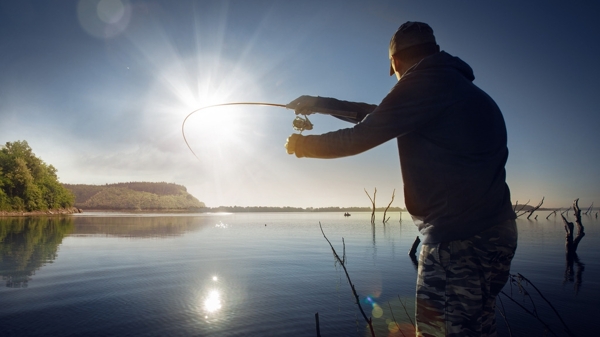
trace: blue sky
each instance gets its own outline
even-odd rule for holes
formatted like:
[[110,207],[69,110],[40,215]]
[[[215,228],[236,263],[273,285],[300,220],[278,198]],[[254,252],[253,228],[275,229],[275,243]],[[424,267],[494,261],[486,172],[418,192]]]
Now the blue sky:
[[[396,188],[395,206],[404,206],[399,163],[394,141],[356,156],[334,160],[300,159],[287,155],[283,146],[292,129],[292,111],[270,107],[215,108],[192,115],[186,125],[186,134],[200,161],[189,152],[181,134],[181,123],[190,112],[205,105],[238,101],[284,103],[305,94],[378,104],[396,82],[389,74],[388,41],[404,21],[423,21],[430,24],[442,49],[468,62],[475,71],[475,83],[494,98],[504,113],[509,137],[507,176],[513,201],[537,203],[544,195],[548,207],[565,207],[578,197],[582,207],[600,203],[600,117],[598,112],[600,35],[600,6],[596,2],[520,1],[160,1],[85,0],[77,1],[0,1],[0,143],[27,139],[35,154],[57,168],[61,182],[96,184],[130,181],[166,181],[185,185],[192,194],[209,205],[255,205],[313,207],[371,205],[363,190],[378,190],[378,205],[385,206]],[[307,134],[316,134],[351,126],[327,116],[313,116],[314,129]]]

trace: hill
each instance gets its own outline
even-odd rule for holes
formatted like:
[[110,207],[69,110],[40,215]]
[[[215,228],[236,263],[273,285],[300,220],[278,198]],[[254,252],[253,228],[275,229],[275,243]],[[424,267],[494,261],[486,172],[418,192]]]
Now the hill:
[[159,182],[130,182],[126,183],[120,183],[101,185],[69,184],[62,184],[75,195],[75,207],[87,210],[134,210],[138,211],[151,210],[184,210],[205,208],[205,204],[189,194],[184,186],[171,183]]

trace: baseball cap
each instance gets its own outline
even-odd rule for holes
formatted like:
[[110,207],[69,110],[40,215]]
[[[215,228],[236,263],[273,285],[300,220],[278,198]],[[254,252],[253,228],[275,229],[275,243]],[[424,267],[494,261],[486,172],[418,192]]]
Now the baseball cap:
[[[432,29],[428,24],[420,22],[408,21],[400,26],[391,39],[389,47],[390,56],[408,48],[418,45],[431,43],[436,44],[436,41]],[[395,74],[390,64],[390,75]]]

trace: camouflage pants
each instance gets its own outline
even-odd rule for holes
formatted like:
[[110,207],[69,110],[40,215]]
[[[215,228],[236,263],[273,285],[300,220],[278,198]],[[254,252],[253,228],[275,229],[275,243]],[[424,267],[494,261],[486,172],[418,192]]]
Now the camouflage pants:
[[510,265],[517,246],[517,232],[515,220],[511,220],[495,226],[468,239],[434,244],[426,244],[422,246],[419,259],[416,303],[416,336],[496,336],[495,299],[508,280]]

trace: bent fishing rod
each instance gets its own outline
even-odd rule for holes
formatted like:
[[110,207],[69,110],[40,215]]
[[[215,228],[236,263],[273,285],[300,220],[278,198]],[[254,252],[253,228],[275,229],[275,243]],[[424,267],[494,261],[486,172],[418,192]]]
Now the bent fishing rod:
[[[260,102],[232,102],[230,103],[225,103],[205,106],[195,110],[188,114],[183,121],[182,126],[182,134],[185,142],[188,148],[197,159],[200,160],[189,144],[185,135],[185,124],[188,118],[195,113],[206,109],[225,106],[243,105],[266,106],[277,107],[289,109],[294,109],[291,106],[283,104]],[[292,122],[294,130],[301,133],[305,130],[312,130],[313,125],[308,118],[307,115],[298,115]],[[318,107],[319,111],[311,111],[311,113],[315,113],[331,115],[340,117],[355,118],[357,114],[356,112],[337,110],[322,108]]]

